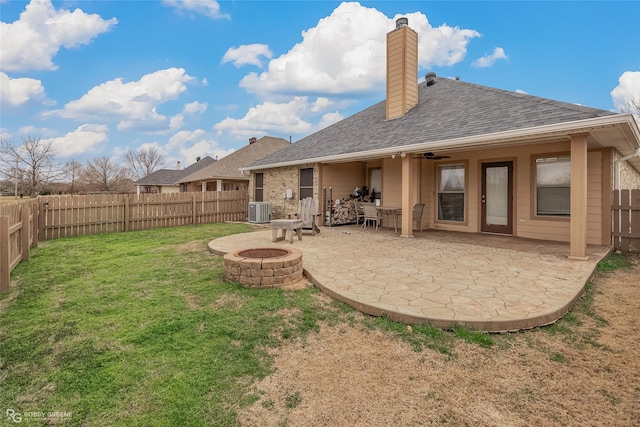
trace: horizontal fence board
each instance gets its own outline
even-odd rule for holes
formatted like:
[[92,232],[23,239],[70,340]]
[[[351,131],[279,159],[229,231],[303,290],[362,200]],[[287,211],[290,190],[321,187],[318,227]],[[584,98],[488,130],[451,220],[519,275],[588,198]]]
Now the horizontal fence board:
[[142,194],[75,196],[48,196],[43,204],[44,221],[41,227],[42,239],[46,239],[112,232],[130,231],[228,221],[244,221],[247,216],[248,197],[246,191],[229,191],[225,192],[154,194]]

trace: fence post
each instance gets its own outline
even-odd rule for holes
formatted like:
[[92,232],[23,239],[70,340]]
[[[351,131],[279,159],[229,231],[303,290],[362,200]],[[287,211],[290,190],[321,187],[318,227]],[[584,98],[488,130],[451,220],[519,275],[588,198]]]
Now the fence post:
[[30,213],[30,209],[28,209],[29,203],[24,203],[21,207],[21,219],[22,223],[21,228],[21,241],[22,261],[28,261],[30,256],[30,244],[29,240],[30,226],[29,221]]
[[31,208],[31,214],[32,218],[31,227],[32,247],[37,247],[39,242],[38,224],[39,202],[39,198],[32,202],[30,206]]
[[0,219],[0,293],[8,293],[9,291],[10,276],[9,261],[9,216],[1,216]]
[[124,219],[124,230],[125,232],[129,231],[129,221],[130,211],[129,200],[129,196],[125,194]]
[[44,201],[39,200],[38,205],[39,214],[38,217],[38,228],[39,240],[43,240],[46,239],[45,232],[45,231],[46,209],[45,211],[46,206]]
[[192,225],[196,225],[196,194],[194,191],[192,194]]

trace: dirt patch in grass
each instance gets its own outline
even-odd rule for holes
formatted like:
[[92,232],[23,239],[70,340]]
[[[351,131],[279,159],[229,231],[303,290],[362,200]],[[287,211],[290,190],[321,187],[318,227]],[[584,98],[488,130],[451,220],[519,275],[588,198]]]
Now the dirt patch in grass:
[[322,325],[320,332],[281,346],[275,358],[275,372],[255,385],[254,391],[259,398],[253,405],[238,414],[243,426],[379,426],[477,425],[506,426],[553,425],[601,425],[640,426],[640,345],[640,332],[638,317],[640,310],[640,264],[636,257],[634,268],[618,270],[596,278],[593,299],[594,316],[582,313],[573,314],[568,325],[493,336],[494,345],[487,349],[458,339],[453,346],[454,358],[428,349],[417,352],[398,338],[377,330],[365,329],[357,322],[352,324]]

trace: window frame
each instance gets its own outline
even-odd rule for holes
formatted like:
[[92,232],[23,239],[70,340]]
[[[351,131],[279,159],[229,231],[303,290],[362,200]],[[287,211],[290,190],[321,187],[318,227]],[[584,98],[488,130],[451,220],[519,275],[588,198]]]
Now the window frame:
[[[307,168],[299,168],[299,185],[298,189],[299,199],[302,200],[305,198],[309,197],[313,198],[314,196],[313,186],[314,176],[314,167],[309,167]],[[310,176],[302,176],[308,173],[307,171],[310,171]],[[306,178],[304,184],[303,182],[303,178]],[[307,180],[311,180],[308,183]]]
[[256,172],[254,175],[254,202],[264,202],[264,172]]
[[[466,225],[468,220],[467,208],[468,204],[468,166],[467,162],[458,162],[444,163],[440,163],[435,166],[436,181],[435,221],[441,223],[447,223],[459,225]],[[463,194],[462,211],[462,220],[452,219],[445,219],[441,218],[441,194]],[[462,191],[456,190],[440,191],[441,173],[442,169],[461,168],[463,172],[463,176],[462,183],[463,187]]]
[[[536,155],[532,157],[532,215],[537,219],[545,220],[568,221],[570,218],[571,208],[570,204],[571,190],[571,158],[570,153],[564,152],[560,153],[549,153]],[[568,164],[569,172],[569,181],[568,185],[545,185],[539,186],[538,181],[539,171],[538,167],[540,159],[555,159],[565,159]],[[539,188],[568,188],[568,193],[567,197],[568,203],[568,208],[566,209],[566,213],[552,214],[548,213],[540,213],[538,204],[539,194]]]

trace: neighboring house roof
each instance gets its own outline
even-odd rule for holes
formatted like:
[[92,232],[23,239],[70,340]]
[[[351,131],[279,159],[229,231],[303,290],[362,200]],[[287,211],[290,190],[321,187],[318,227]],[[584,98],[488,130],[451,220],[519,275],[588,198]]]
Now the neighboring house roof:
[[176,186],[180,179],[185,176],[193,173],[207,166],[216,162],[216,160],[209,156],[203,158],[184,169],[161,169],[146,176],[133,183],[137,185]]
[[212,179],[234,179],[249,180],[248,176],[243,175],[240,169],[264,157],[291,145],[287,139],[265,136],[222,158],[216,162],[191,174],[183,176],[178,182],[180,183],[211,180]]
[[502,140],[530,139],[535,136],[542,140],[555,133],[577,132],[582,122],[593,138],[599,137],[591,129],[610,126],[611,122],[629,122],[624,135],[620,136],[620,151],[632,152],[634,139],[639,140],[638,128],[631,115],[620,115],[607,111],[474,84],[452,79],[438,77],[433,84],[428,86],[425,81],[419,84],[419,104],[400,117],[387,120],[385,114],[385,100],[300,140],[286,149],[270,155],[249,165],[245,170],[291,165],[307,162],[359,160],[378,157],[399,151],[434,151],[454,148],[467,149],[490,145]]

